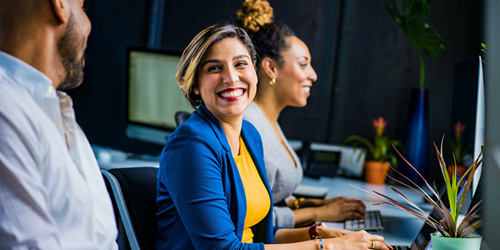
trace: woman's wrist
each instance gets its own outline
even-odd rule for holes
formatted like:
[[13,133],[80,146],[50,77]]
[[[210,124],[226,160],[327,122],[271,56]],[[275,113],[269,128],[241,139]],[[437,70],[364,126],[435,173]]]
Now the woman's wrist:
[[316,231],[318,235],[318,239],[322,238],[326,238],[323,236],[325,235],[324,230],[325,226],[324,228],[324,223],[321,223],[321,225],[317,226]]
[[305,198],[297,198],[299,199],[295,199],[292,205],[292,209],[296,210],[297,209],[301,209],[299,208],[303,207],[302,202],[305,201]]
[[313,213],[312,213],[314,221],[323,221],[323,216],[321,216],[325,213],[322,211],[321,212],[322,208],[323,207],[312,207]]
[[311,226],[310,225],[309,232],[310,239],[320,239],[322,238],[322,234],[321,234],[324,227],[326,227],[326,225],[322,222],[320,222],[315,224]]
[[316,241],[318,242],[317,246],[318,244],[318,249],[320,250],[324,250],[323,240],[320,238]]

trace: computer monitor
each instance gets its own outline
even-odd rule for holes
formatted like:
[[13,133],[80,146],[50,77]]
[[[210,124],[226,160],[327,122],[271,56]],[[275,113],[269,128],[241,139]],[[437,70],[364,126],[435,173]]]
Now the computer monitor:
[[[485,131],[485,99],[482,60],[480,56],[478,56],[456,63],[455,69],[453,95],[452,114],[452,125],[459,121],[467,126],[462,136],[464,147],[471,146],[469,161],[464,163],[469,166],[475,160],[481,151],[481,147],[484,145]],[[478,185],[481,174],[481,167],[479,167],[474,177],[472,191],[473,195]]]
[[191,113],[193,109],[185,98],[177,83],[175,77],[181,57],[181,53],[168,51],[155,50],[140,48],[129,48],[127,58],[127,93],[126,97],[127,101],[127,128],[126,133],[128,137],[151,143],[163,145],[172,131],[176,128],[175,117],[175,113],[179,111],[185,111]]

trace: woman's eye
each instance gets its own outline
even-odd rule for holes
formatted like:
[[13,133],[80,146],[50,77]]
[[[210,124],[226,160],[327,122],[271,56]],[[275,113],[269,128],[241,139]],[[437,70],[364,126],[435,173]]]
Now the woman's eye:
[[235,67],[242,67],[248,65],[247,62],[241,61],[243,62],[240,62],[236,63]]
[[208,67],[208,72],[219,70],[221,69],[221,67],[217,65],[213,66]]

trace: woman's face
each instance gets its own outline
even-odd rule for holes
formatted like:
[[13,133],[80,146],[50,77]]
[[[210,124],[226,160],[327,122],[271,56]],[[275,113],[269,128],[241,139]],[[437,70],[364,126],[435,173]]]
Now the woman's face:
[[290,44],[290,47],[282,53],[284,63],[278,69],[276,83],[277,90],[279,101],[288,106],[301,107],[305,106],[307,103],[307,99],[310,94],[310,88],[312,87],[312,83],[317,80],[317,75],[311,64],[311,56],[307,46],[296,36],[286,38],[288,43]]
[[198,90],[204,103],[210,112],[220,121],[227,121],[235,117],[241,119],[244,111],[252,101],[256,93],[257,75],[249,53],[245,45],[235,38],[226,38],[210,47],[201,63],[198,78]]

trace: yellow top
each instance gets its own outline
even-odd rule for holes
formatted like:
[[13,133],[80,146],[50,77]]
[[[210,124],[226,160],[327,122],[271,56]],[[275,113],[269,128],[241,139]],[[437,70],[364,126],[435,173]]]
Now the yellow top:
[[253,234],[251,227],[255,225],[265,218],[269,211],[271,203],[270,202],[270,197],[268,191],[265,186],[247,149],[241,137],[240,138],[240,154],[236,156],[233,156],[237,165],[241,177],[245,192],[246,197],[247,209],[244,225],[244,229],[242,239],[242,243],[253,243]]

